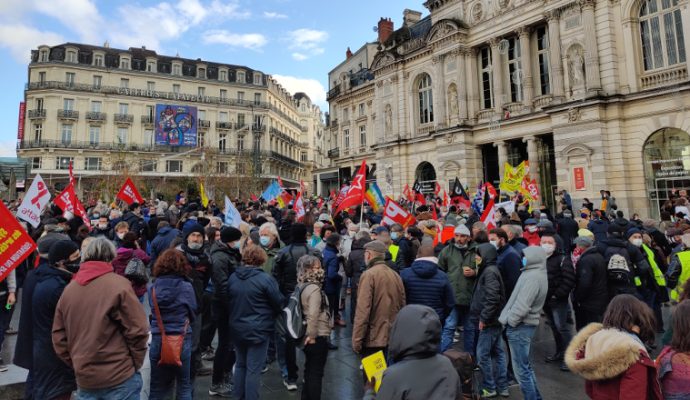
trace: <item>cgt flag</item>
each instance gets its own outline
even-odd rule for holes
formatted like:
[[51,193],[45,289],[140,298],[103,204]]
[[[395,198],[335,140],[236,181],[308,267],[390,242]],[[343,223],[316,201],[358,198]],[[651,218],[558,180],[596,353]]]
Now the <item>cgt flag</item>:
[[383,215],[382,220],[382,225],[390,226],[397,223],[401,225],[405,228],[411,225],[415,222],[415,218],[407,211],[394,201],[387,197]]
[[42,211],[49,202],[51,197],[47,187],[39,174],[37,174],[17,211],[17,217],[29,223],[35,228],[40,224],[40,216]]
[[135,203],[143,204],[144,200],[136,188],[131,178],[127,178],[127,179],[118,193],[116,197],[117,198],[122,200],[129,205]]
[[0,282],[4,281],[8,274],[23,262],[36,248],[36,244],[4,204],[0,201],[0,221],[3,221],[0,230]]
[[366,181],[366,160],[363,161],[348,190],[346,195],[338,205],[334,215],[335,215],[344,210],[361,205],[364,201],[364,197]]
[[302,192],[298,192],[293,208],[296,214],[296,221],[298,222],[302,222],[306,214],[306,212],[302,196]]

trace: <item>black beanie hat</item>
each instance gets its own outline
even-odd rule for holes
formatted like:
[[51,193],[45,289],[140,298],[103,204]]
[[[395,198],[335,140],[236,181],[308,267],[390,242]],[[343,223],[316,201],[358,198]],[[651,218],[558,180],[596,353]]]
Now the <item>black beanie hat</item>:
[[301,223],[293,223],[291,227],[290,235],[292,243],[305,243],[306,239],[307,229],[305,225]]
[[228,243],[233,242],[238,240],[242,237],[242,233],[239,229],[232,227],[228,226],[222,228],[220,236],[221,236],[221,242],[226,243]]
[[61,240],[54,243],[50,248],[48,260],[50,264],[55,264],[60,261],[67,260],[75,251],[79,250],[78,245],[74,242],[70,240]]

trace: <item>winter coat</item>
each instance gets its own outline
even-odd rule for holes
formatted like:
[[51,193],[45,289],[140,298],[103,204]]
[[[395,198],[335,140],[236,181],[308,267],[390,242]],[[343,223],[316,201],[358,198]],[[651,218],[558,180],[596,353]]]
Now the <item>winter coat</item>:
[[558,234],[562,237],[564,244],[564,252],[569,253],[572,248],[573,244],[573,240],[578,236],[577,231],[579,230],[579,226],[577,222],[572,218],[568,217],[562,217],[557,220]]
[[326,274],[324,288],[325,293],[328,295],[333,295],[339,293],[342,280],[342,276],[338,274],[340,264],[338,252],[337,248],[329,244],[328,244],[323,251],[323,268]]
[[575,288],[576,279],[570,256],[558,254],[555,251],[547,260],[548,291],[547,296],[547,300],[565,301],[567,302],[571,292]]
[[661,248],[665,256],[667,257],[671,254],[672,250],[672,246],[665,234],[660,231],[657,228],[653,227],[651,228],[647,228],[646,230],[658,247],[659,246]]
[[540,320],[540,314],[543,308],[546,298],[548,290],[548,280],[546,270],[546,259],[544,250],[539,247],[533,246],[525,249],[524,256],[527,261],[527,265],[523,268],[519,278],[513,291],[500,315],[499,320],[504,326],[508,325],[515,327],[521,324],[532,325],[538,325]]
[[597,246],[602,254],[608,266],[608,262],[615,253],[626,259],[628,267],[630,271],[630,280],[624,283],[612,281],[608,282],[609,297],[612,298],[619,294],[628,294],[637,295],[637,289],[634,281],[634,277],[639,277],[643,286],[649,283],[649,275],[651,268],[644,254],[636,247],[626,240],[615,237],[610,237],[605,241],[601,242]]
[[297,284],[297,262],[301,256],[309,254],[321,257],[319,252],[307,247],[306,243],[294,243],[281,249],[275,257],[274,268],[272,274],[277,281],[281,292],[285,296],[289,296],[294,290]]
[[52,338],[52,330],[56,306],[65,288],[71,279],[73,274],[47,265],[36,272],[36,283],[31,302],[32,313],[33,351],[32,373],[33,379],[33,396],[37,399],[50,399],[70,393],[76,389],[75,372],[57,356],[53,347]]
[[171,247],[173,240],[180,235],[180,231],[174,228],[168,226],[161,229],[151,243],[151,264],[154,264],[159,255],[165,250]]
[[430,307],[436,311],[441,321],[445,321],[446,318],[455,305],[455,297],[447,275],[438,269],[437,259],[434,257],[417,258],[410,268],[403,269],[400,274],[405,290],[407,304],[420,304]]
[[509,242],[509,245],[513,247],[517,252],[520,256],[521,255],[523,250],[527,247],[528,247],[528,242],[526,239],[522,238],[515,238]]
[[403,236],[397,240],[392,242],[399,247],[395,262],[396,268],[399,272],[400,271],[411,266],[415,259],[417,253],[413,253],[412,243],[408,239]]
[[506,302],[506,297],[502,277],[496,265],[497,255],[495,248],[489,243],[484,243],[479,245],[477,250],[482,260],[479,269],[479,273],[473,295],[470,310],[471,315],[478,316],[480,321],[489,326],[498,324],[498,318],[500,313]]
[[352,337],[352,347],[355,352],[360,353],[363,347],[387,347],[390,328],[398,313],[405,305],[406,300],[404,287],[400,276],[381,259],[374,259],[360,278]]
[[576,274],[576,283],[573,295],[573,304],[575,308],[582,310],[591,312],[597,315],[603,315],[608,303],[607,276],[607,265],[603,257],[596,247],[589,247],[581,256],[577,263]]
[[673,400],[690,398],[690,361],[687,356],[687,353],[680,353],[667,346],[663,348],[656,360],[657,370],[661,385],[663,394],[665,399]]
[[271,274],[274,268],[275,258],[279,251],[285,245],[281,241],[277,241],[269,248],[264,248],[267,255],[267,259],[265,263],[261,267],[264,272]]
[[59,358],[74,369],[78,387],[92,390],[108,388],[119,385],[134,375],[142,366],[148,348],[149,324],[143,308],[131,288],[131,283],[126,279],[114,273],[110,264],[96,261],[81,263],[80,269],[65,289],[57,305],[52,333],[53,346]]
[[594,400],[622,399],[629,400],[662,400],[662,395],[654,364],[648,354],[643,343],[633,335],[616,329],[604,329],[601,323],[592,323],[581,330],[572,340],[565,354],[565,362],[572,372],[586,379],[586,392],[589,397]]
[[510,297],[521,273],[522,263],[521,257],[513,247],[509,245],[507,245],[497,250],[498,257],[497,260],[497,266],[502,276],[506,292],[506,296]]
[[527,240],[528,244],[528,246],[538,246],[540,245],[540,241],[541,239],[538,233],[539,232],[530,232],[526,229],[523,233],[523,239]]
[[24,281],[22,292],[20,317],[19,321],[18,330],[21,334],[17,335],[13,363],[16,365],[26,369],[32,369],[33,361],[33,308],[32,299],[39,275],[39,271],[50,267],[46,259],[40,257],[38,266],[34,269],[29,271]]
[[274,279],[257,267],[240,266],[230,277],[228,283],[228,290],[230,330],[234,341],[244,344],[259,344],[265,341],[274,333],[275,321],[283,306],[284,300]]
[[[116,258],[111,262],[115,273],[124,277],[127,264],[134,258],[140,259],[145,265],[149,264],[151,259],[144,251],[140,249],[118,248]],[[133,289],[138,298],[142,296],[146,293],[146,283],[141,283],[141,284],[130,281]]]
[[601,219],[594,219],[589,222],[587,228],[589,230],[594,234],[595,243],[599,244],[607,239],[608,235],[608,228],[609,224],[607,220]]
[[145,223],[142,217],[136,215],[131,211],[126,211],[122,217],[122,221],[127,222],[129,226],[129,231],[137,233],[140,237],[144,227]]
[[211,277],[214,287],[213,299],[227,304],[228,298],[228,288],[227,286],[229,277],[233,274],[241,262],[241,256],[240,251],[234,248],[231,248],[225,243],[217,241],[211,245],[210,254],[211,262],[212,266],[211,271]]
[[212,269],[209,246],[205,244],[201,249],[194,250],[189,248],[186,242],[183,242],[175,247],[175,249],[181,252],[185,257],[189,266],[189,273],[188,277],[192,280],[192,284],[195,292],[197,306],[200,310],[203,304],[202,300],[204,291],[211,279]]
[[347,277],[351,278],[351,284],[354,291],[358,287],[360,278],[366,268],[366,264],[364,261],[364,245],[370,241],[363,238],[361,239],[356,239],[353,241],[351,250],[344,267]]
[[331,328],[329,310],[328,300],[325,295],[320,286],[315,284],[307,284],[303,289],[301,293],[302,310],[304,317],[307,326],[305,336],[310,338],[325,337],[329,336],[331,332]]
[[364,399],[393,400],[405,399],[410,400],[447,400],[461,398],[462,391],[461,382],[458,374],[448,358],[437,353],[442,329],[441,322],[431,308],[419,305],[409,305],[401,310],[392,327],[390,336],[389,355],[395,362],[384,371],[378,393],[374,394],[372,390],[366,393]]
[[473,290],[475,284],[476,276],[470,277],[466,277],[463,272],[463,267],[469,267],[476,273],[478,270],[475,259],[477,244],[471,241],[468,244],[466,249],[461,249],[456,246],[455,243],[451,243],[443,249],[439,255],[438,261],[438,265],[441,270],[447,273],[455,296],[455,303],[458,305],[468,306],[471,302]]
[[183,329],[188,322],[187,334],[191,334],[191,326],[195,319],[197,306],[193,288],[191,283],[187,278],[175,275],[165,275],[157,277],[149,289],[149,304],[151,311],[151,332],[156,335],[161,333],[159,329],[153,301],[152,290],[155,289],[156,293],[156,297],[166,335],[171,335],[184,334]]

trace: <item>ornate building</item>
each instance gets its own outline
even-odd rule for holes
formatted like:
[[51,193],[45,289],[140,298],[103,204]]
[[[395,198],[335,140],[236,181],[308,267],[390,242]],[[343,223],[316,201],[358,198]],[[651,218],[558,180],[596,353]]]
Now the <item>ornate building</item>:
[[[555,189],[569,189],[577,206],[584,197],[596,201],[602,188],[612,192],[622,210],[655,216],[670,187],[690,188],[690,94],[689,65],[690,12],[688,0],[565,0],[547,1],[505,0],[492,1],[430,0],[423,3],[431,14],[421,19],[421,13],[405,10],[402,29],[379,29],[377,53],[371,63],[373,93],[372,112],[375,160],[381,173],[376,175],[380,188],[389,194],[399,195],[404,185],[418,179],[431,191],[436,180],[446,187],[456,176],[471,187],[484,180],[498,182],[505,162],[515,164],[529,159],[533,176],[537,178],[544,202],[553,207]],[[331,118],[330,131],[339,136],[337,142],[341,154],[344,149],[343,130]],[[341,82],[330,79],[331,91],[341,90]],[[331,113],[338,107],[339,97],[331,99]]]
[[256,193],[268,179],[280,176],[287,186],[297,187],[301,178],[310,182],[314,159],[308,144],[321,129],[321,111],[303,95],[293,97],[270,76],[250,68],[228,64],[160,55],[145,48],[119,49],[68,43],[54,47],[42,46],[33,51],[28,71],[29,82],[25,91],[24,137],[19,140],[18,155],[31,161],[32,174],[39,173],[48,180],[64,181],[69,163],[73,161],[74,169],[84,190],[99,190],[104,178],[112,177],[120,182],[122,174],[137,176],[148,189],[160,189],[160,182],[175,182],[171,187],[203,177],[216,182],[218,187],[234,186],[232,193],[247,195],[250,190]]

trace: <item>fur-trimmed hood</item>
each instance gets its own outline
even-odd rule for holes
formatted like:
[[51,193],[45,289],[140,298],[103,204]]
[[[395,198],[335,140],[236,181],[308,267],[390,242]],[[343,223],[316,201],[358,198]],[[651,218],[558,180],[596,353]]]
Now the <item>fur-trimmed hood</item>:
[[587,380],[594,381],[614,378],[622,374],[642,358],[650,359],[643,344],[627,333],[616,329],[604,329],[601,323],[592,323],[581,330],[572,340],[566,351],[565,362],[572,372]]

